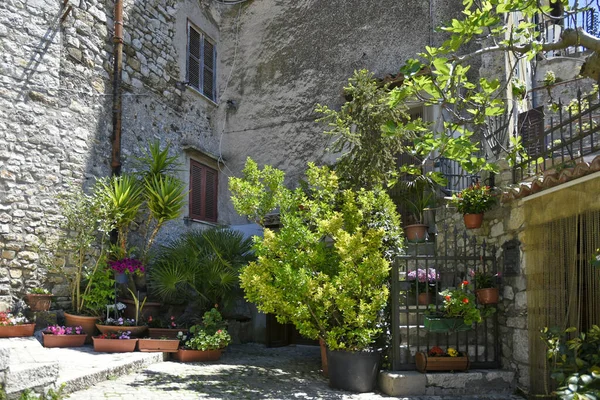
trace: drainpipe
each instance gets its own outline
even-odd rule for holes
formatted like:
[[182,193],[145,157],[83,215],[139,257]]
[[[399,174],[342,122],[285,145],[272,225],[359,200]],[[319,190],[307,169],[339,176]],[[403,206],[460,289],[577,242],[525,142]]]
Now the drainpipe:
[[112,117],[113,125],[112,138],[111,136],[112,146],[111,169],[112,176],[116,176],[120,175],[121,169],[121,136],[122,114],[122,95],[121,91],[122,75],[123,32],[123,0],[115,0],[114,10],[113,65],[113,113]]

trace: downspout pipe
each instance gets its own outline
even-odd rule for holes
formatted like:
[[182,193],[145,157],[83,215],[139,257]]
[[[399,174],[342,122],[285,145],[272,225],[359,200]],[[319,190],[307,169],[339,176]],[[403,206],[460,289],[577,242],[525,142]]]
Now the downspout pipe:
[[122,116],[122,90],[121,86],[122,82],[123,26],[123,0],[115,0],[114,7],[114,25],[113,48],[113,102],[112,117],[113,127],[111,139],[112,143],[111,162],[111,174],[114,176],[119,176],[121,172],[121,138]]

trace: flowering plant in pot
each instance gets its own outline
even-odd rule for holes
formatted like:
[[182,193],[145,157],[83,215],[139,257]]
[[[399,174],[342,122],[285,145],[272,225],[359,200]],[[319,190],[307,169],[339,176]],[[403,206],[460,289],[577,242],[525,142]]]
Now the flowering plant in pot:
[[470,269],[469,273],[475,285],[475,293],[479,304],[494,304],[498,303],[499,293],[497,286],[499,275],[498,273],[494,274],[491,271],[483,269]]
[[94,347],[94,351],[99,352],[134,352],[138,339],[131,338],[131,332],[127,330],[120,330],[115,332],[107,332],[93,338]]
[[28,294],[23,297],[25,301],[32,311],[48,311],[51,305],[53,296],[51,292],[46,289],[42,288],[31,288]]
[[184,334],[181,332],[178,336],[182,342],[182,346],[175,356],[178,361],[212,361],[220,359],[221,352],[231,341],[231,337],[226,329],[226,324],[223,320],[221,315],[215,307],[210,310],[206,312],[203,316],[201,324],[194,325],[189,328],[189,334]]
[[[483,186],[477,183],[466,188],[458,194],[453,195],[451,202],[453,205],[457,207],[458,212],[466,216],[465,221],[466,228],[479,228],[481,225],[483,213],[491,209],[496,204],[496,197],[489,186]],[[476,220],[472,222],[470,221],[471,215],[477,215]]]
[[449,347],[445,351],[441,348],[437,346],[433,346],[427,353],[421,352],[417,352],[415,358],[417,370],[424,373],[428,371],[456,371],[469,369],[469,361],[467,353],[458,351],[455,348]]
[[96,326],[101,333],[113,333],[122,331],[127,330],[131,336],[137,337],[142,335],[147,329],[147,326],[143,325],[138,325],[134,319],[130,319],[121,317],[115,318],[108,317],[100,324],[96,324]]
[[188,331],[188,329],[182,327],[180,323],[178,323],[176,317],[172,315],[167,318],[156,318],[151,315],[146,319],[146,324],[148,327],[148,335],[152,338],[160,338],[164,337],[171,338],[177,338],[178,332],[182,332],[182,334],[186,334]]
[[127,275],[134,275],[142,276],[146,269],[142,262],[138,259],[129,257],[125,257],[117,260],[113,260],[108,262],[108,267],[115,272],[115,278],[118,283],[127,283]]
[[433,302],[433,296],[437,293],[438,287],[439,275],[434,268],[429,268],[423,269],[419,268],[416,270],[409,270],[405,279],[411,283],[411,295],[419,294],[418,300],[419,304],[429,304]]
[[43,338],[43,343],[44,347],[78,347],[83,346],[87,336],[83,330],[82,326],[77,326],[73,327],[67,326],[53,325],[48,327],[42,332]]
[[15,312],[0,312],[0,337],[14,337],[31,336],[34,334],[35,324],[30,321],[24,316],[20,310],[15,310]]

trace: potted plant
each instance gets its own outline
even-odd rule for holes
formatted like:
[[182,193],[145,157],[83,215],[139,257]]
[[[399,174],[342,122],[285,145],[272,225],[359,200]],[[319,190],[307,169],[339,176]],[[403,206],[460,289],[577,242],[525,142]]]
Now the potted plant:
[[471,329],[473,323],[479,323],[484,318],[496,311],[491,307],[483,308],[481,311],[477,306],[474,295],[468,291],[469,281],[463,281],[458,289],[453,288],[444,290],[440,293],[443,299],[442,309],[438,312],[432,305],[433,310],[424,315],[424,327],[428,332],[442,333],[462,331],[466,331]]
[[47,327],[42,333],[43,343],[44,347],[50,348],[57,347],[80,347],[84,345],[87,336],[81,326],[71,327],[67,326],[53,325]]
[[402,200],[408,207],[410,214],[411,224],[405,225],[404,230],[406,238],[409,242],[423,242],[426,240],[428,227],[424,222],[424,213],[426,209],[434,206],[436,198],[435,190],[437,185],[435,180],[429,174],[421,174],[400,182],[403,195]]
[[128,282],[128,275],[136,274],[140,276],[144,274],[145,270],[145,267],[140,260],[134,258],[127,257],[116,260],[112,260],[108,262],[108,267],[115,272],[115,281],[120,284],[124,284]]
[[478,303],[483,305],[490,304],[497,304],[499,299],[499,291],[496,285],[498,277],[498,274],[493,274],[487,270],[476,269],[469,271],[475,286],[475,293]]
[[[100,332],[104,333],[122,331],[125,327],[131,336],[136,337],[142,336],[148,328],[146,324],[139,324],[140,319],[137,318],[140,313],[140,311],[144,306],[144,302],[140,303],[136,295],[128,289],[133,297],[135,302],[135,311],[136,319],[124,318],[119,313],[127,307],[122,303],[117,303],[113,305],[107,305],[107,318],[100,324],[96,324],[96,326]],[[113,309],[113,317],[110,317],[110,310]]]
[[267,165],[262,171],[251,159],[247,161],[243,178],[230,178],[230,188],[233,202],[238,212],[264,225],[265,215],[278,208],[282,225],[276,232],[265,227],[263,238],[255,238],[255,252],[258,258],[242,269],[240,280],[248,300],[256,304],[262,312],[275,314],[280,323],[293,323],[303,336],[313,339],[321,338],[326,342],[330,386],[362,392],[373,390],[379,366],[379,354],[374,340],[382,333],[384,310],[388,296],[388,285],[390,262],[401,249],[403,240],[395,205],[384,190],[354,190],[341,188],[336,174],[326,167],[320,168],[310,164],[307,173],[307,183],[296,190],[287,189],[283,184],[284,173]]
[[182,362],[215,361],[219,359],[224,348],[231,342],[231,338],[226,329],[226,325],[223,320],[221,315],[217,309],[213,308],[205,313],[202,319],[202,323],[198,325],[190,326],[188,335],[180,334],[183,343],[182,347],[172,356],[177,360]]
[[142,352],[154,352],[177,353],[178,351],[180,340],[177,338],[160,337],[162,338],[142,338],[138,339],[138,350]]
[[437,346],[433,346],[427,353],[423,352],[417,352],[415,358],[417,370],[423,373],[430,371],[463,371],[468,369],[469,365],[469,360],[468,355],[464,352],[460,352],[449,346],[446,351]]
[[483,186],[477,183],[471,186],[470,186],[452,197],[452,204],[456,206],[459,213],[463,214],[465,226],[469,229],[472,229],[481,227],[484,213],[492,208],[496,202],[496,198],[492,192],[490,186]]
[[418,295],[418,305],[426,305],[434,303],[434,297],[438,290],[438,285],[439,275],[434,268],[428,268],[424,269],[418,268],[420,269],[408,271],[405,279],[411,283],[411,294]]
[[41,288],[32,288],[27,295],[25,295],[24,299],[31,311],[48,311],[51,305],[53,296],[47,289]]
[[180,331],[183,335],[188,333],[188,329],[183,328],[176,322],[176,318],[172,315],[166,320],[159,318],[155,318],[151,315],[146,319],[146,324],[148,327],[148,336],[151,338],[177,338]]
[[19,310],[15,312],[0,312],[0,338],[15,337],[22,337],[33,336],[35,328],[35,323],[31,323]]
[[117,353],[124,352],[132,352],[135,350],[138,339],[134,339],[130,337],[130,331],[124,330],[122,331],[103,333],[97,337],[93,337],[93,341],[94,351],[99,352]]

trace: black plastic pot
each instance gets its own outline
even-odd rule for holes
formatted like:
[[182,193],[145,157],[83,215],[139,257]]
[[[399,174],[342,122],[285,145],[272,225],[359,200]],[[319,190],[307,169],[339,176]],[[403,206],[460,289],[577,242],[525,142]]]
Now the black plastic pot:
[[329,374],[329,386],[333,388],[362,393],[374,391],[377,379],[377,375],[379,370],[380,356],[380,352],[358,352],[332,351],[328,350],[327,354]]

